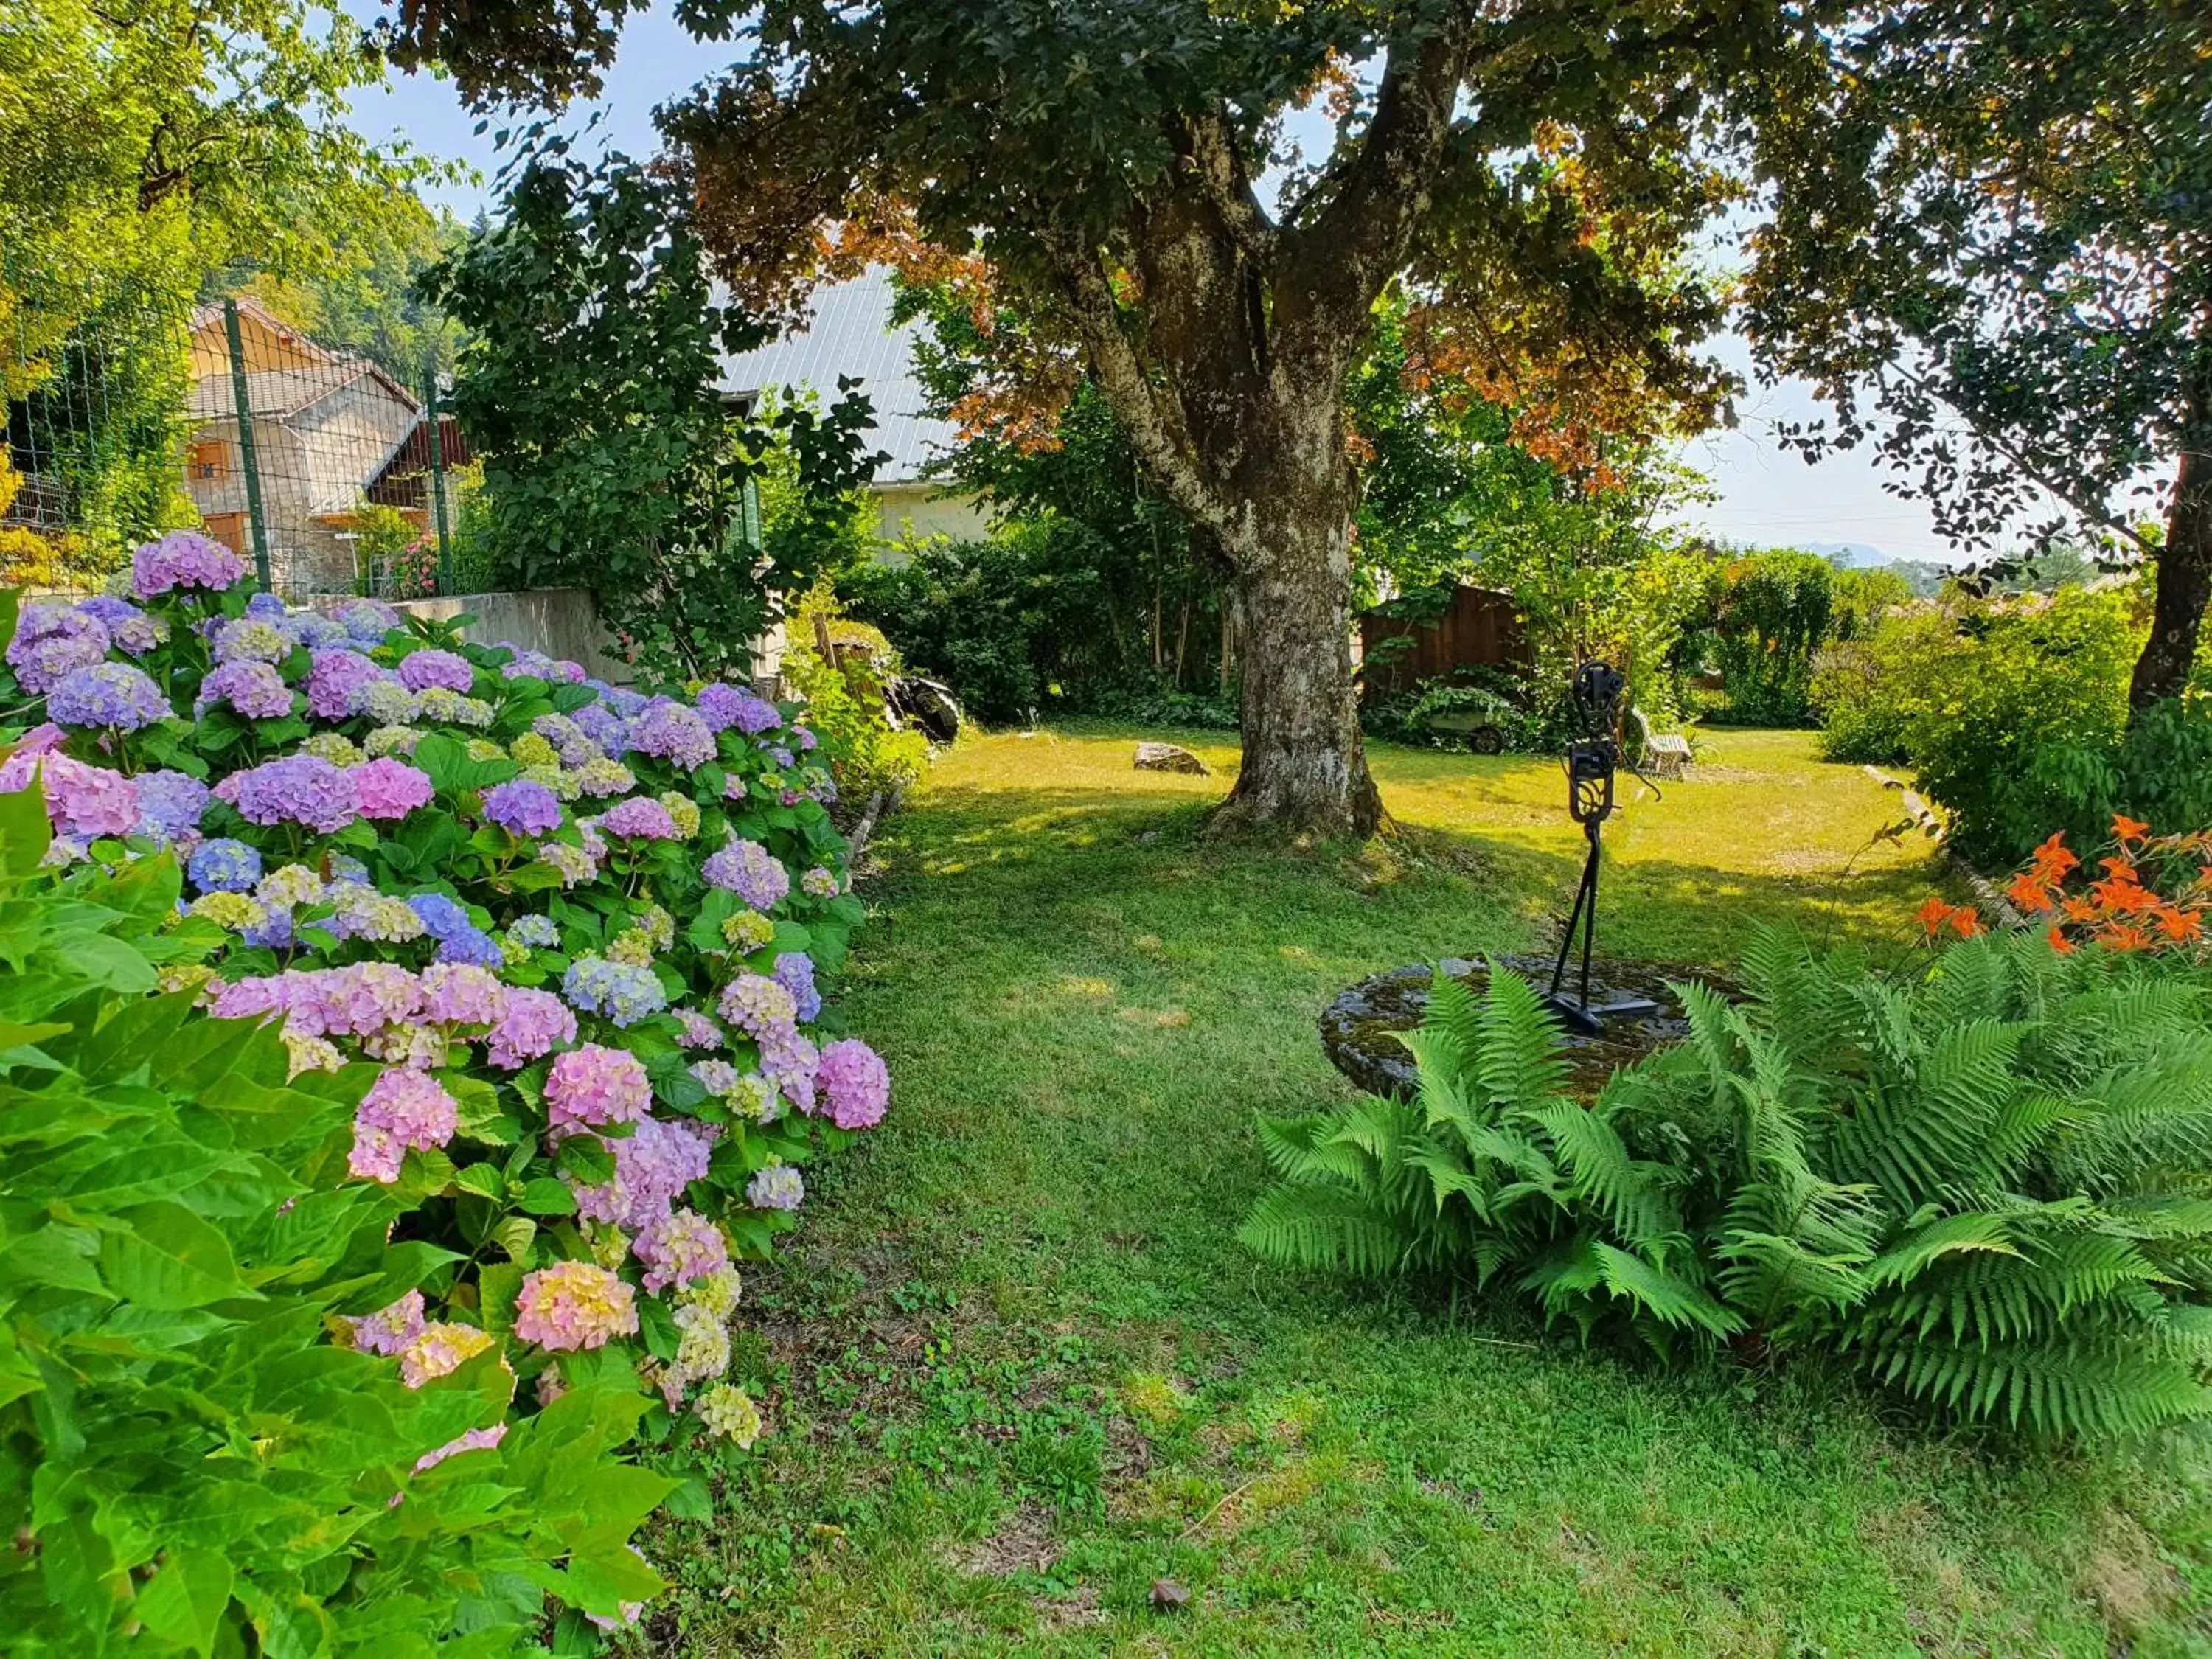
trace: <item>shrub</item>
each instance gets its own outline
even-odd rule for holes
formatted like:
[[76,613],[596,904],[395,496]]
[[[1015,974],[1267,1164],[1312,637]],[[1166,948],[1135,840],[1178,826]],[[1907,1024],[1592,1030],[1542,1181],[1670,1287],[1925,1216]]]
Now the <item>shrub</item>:
[[1850,638],[1834,641],[1816,654],[1808,688],[1810,705],[1824,730],[1820,745],[1826,758],[1837,762],[1900,765],[1909,763],[1908,733],[1945,694],[1953,658],[1960,637],[1961,617],[1954,605],[1929,604],[1899,608],[1886,614]]
[[148,1652],[358,1651],[370,1640],[414,1651],[464,1640],[472,1652],[509,1651],[535,1632],[548,1588],[574,1608],[611,1619],[658,1583],[625,1541],[672,1483],[614,1459],[644,1405],[635,1393],[589,1383],[509,1428],[514,1375],[495,1351],[411,1389],[392,1364],[327,1340],[344,1309],[387,1301],[416,1285],[436,1251],[423,1241],[386,1242],[409,1207],[398,1189],[328,1181],[376,1067],[357,1063],[287,1081],[287,1051],[273,1030],[204,1018],[190,992],[155,988],[225,941],[210,921],[174,923],[179,869],[166,854],[106,873],[79,866],[64,879],[42,866],[49,831],[37,794],[0,794],[0,1171],[9,1264],[0,1303],[0,1517],[15,1545],[0,1562],[0,1606],[11,1654],[68,1658],[121,1647]]
[[1746,725],[1796,726],[1811,722],[1810,686],[1814,653],[1830,636],[1833,620],[1835,571],[1823,558],[1792,550],[1757,553],[1732,562],[1716,573],[1711,625],[1713,649],[1729,700],[1729,719]]
[[[901,659],[878,630],[846,617],[827,583],[814,588],[787,621],[782,674],[787,685],[805,702],[833,771],[838,795],[856,806],[878,792],[895,793],[911,783],[928,763],[928,743],[920,732],[893,728],[886,714],[885,688],[904,670]],[[830,639],[836,662],[826,660],[818,641],[817,628]]]
[[204,994],[217,1015],[276,1020],[292,1072],[352,1077],[364,1060],[385,1063],[339,1136],[306,1171],[320,1187],[388,1198],[408,1276],[354,1275],[337,1291],[349,1344],[387,1355],[381,1370],[421,1382],[489,1348],[524,1384],[509,1417],[518,1432],[574,1390],[623,1389],[645,1440],[685,1465],[735,1462],[761,1430],[757,1411],[728,1370],[736,1258],[766,1255],[802,1197],[796,1166],[881,1117],[889,1081],[866,1045],[823,1030],[817,974],[836,975],[862,907],[844,890],[843,846],[822,804],[831,787],[797,709],[712,684],[689,702],[590,682],[578,665],[470,644],[431,623],[403,631],[388,606],[356,599],[330,617],[295,613],[244,586],[242,562],[205,538],[180,534],[139,550],[131,600],[33,607],[7,650],[0,708],[49,714],[0,768],[0,792],[45,775],[56,866],[128,869],[167,845],[187,858],[191,918],[222,930]]
[[2125,748],[2129,678],[2142,638],[2139,595],[2129,589],[2092,591],[2076,588],[1969,609],[1962,614],[1962,633],[1921,670],[1931,678],[1925,702],[1906,726],[1905,744],[1921,791],[1951,813],[1951,839],[1971,860],[2009,865],[2056,826],[2094,832],[2129,803],[2113,799],[2117,755]]
[[1375,1273],[1443,1268],[1504,1282],[1584,1329],[1620,1323],[1661,1351],[1723,1342],[1832,1354],[1947,1413],[2067,1436],[2136,1431],[2212,1410],[2203,1373],[2212,1353],[2212,1214],[2199,1196],[2212,1139],[2212,1029],[2203,987],[2108,950],[2056,953],[2041,939],[2010,934],[1953,942],[1911,976],[1887,975],[1769,935],[1747,954],[1743,1003],[1685,985],[1689,1040],[1618,1073],[1589,1106],[1565,1097],[1557,1029],[1530,986],[1501,969],[1480,999],[1441,977],[1413,1048],[1420,1082],[1414,1100],[1365,1099],[1337,1114],[1262,1124],[1263,1146],[1285,1181],[1255,1209],[1240,1237],[1271,1260]]

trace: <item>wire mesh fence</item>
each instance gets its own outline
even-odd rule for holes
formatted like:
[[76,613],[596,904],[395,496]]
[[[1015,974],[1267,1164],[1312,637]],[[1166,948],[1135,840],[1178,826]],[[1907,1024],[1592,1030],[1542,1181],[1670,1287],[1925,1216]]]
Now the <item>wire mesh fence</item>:
[[193,525],[253,562],[264,586],[290,599],[348,592],[402,599],[453,591],[457,485],[471,459],[459,425],[441,410],[434,374],[411,374],[320,343],[246,296],[195,306],[123,283],[104,289],[42,273],[14,271],[0,259],[0,394],[6,398],[6,447],[0,471],[0,582],[62,592],[92,591],[126,562],[131,546],[166,529]]

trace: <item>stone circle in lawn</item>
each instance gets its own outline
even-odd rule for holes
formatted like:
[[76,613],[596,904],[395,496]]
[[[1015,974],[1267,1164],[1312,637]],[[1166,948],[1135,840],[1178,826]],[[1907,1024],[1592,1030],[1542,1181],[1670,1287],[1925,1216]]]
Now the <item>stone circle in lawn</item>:
[[[1333,1063],[1359,1088],[1372,1093],[1411,1094],[1417,1080],[1413,1058],[1395,1034],[1418,1029],[1426,1009],[1435,968],[1418,963],[1372,975],[1341,992],[1321,1015],[1319,1024],[1322,1043]],[[1660,1012],[1638,1019],[1614,1018],[1603,1036],[1563,1035],[1570,1067],[1569,1089],[1579,1097],[1593,1097],[1613,1071],[1687,1035],[1688,1027],[1668,981],[1712,975],[1678,967],[1600,960],[1593,964],[1592,998],[1600,1003],[1626,996],[1646,997],[1662,1005]],[[1447,958],[1439,965],[1480,994],[1490,972],[1486,960]],[[1550,981],[1551,959],[1508,954],[1495,959],[1542,988]]]

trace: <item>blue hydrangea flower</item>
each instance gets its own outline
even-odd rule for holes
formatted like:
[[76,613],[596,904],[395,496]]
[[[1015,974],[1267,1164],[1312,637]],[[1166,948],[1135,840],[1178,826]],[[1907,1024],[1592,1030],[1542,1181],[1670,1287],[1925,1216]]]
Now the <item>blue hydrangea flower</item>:
[[441,941],[466,931],[477,931],[465,907],[446,894],[431,892],[410,896],[406,902],[420,919],[429,934]]
[[578,1011],[600,1015],[623,1028],[664,1009],[667,1006],[666,993],[657,975],[648,968],[617,963],[596,957],[583,957],[572,963],[563,977],[562,995]]
[[529,949],[551,948],[559,943],[559,932],[550,917],[533,913],[517,918],[507,931],[514,942]]
[[82,728],[111,728],[122,732],[135,732],[167,718],[171,712],[168,702],[155,683],[139,669],[124,663],[103,662],[74,670],[62,678],[48,693],[48,714],[59,725]]
[[284,622],[289,613],[287,606],[277,595],[266,592],[258,592],[250,598],[246,606],[245,616],[254,620],[277,623]]
[[802,1023],[814,1021],[820,1014],[823,1004],[815,980],[815,966],[810,956],[804,952],[794,951],[778,954],[771,976],[791,994],[796,1006],[796,1018]]
[[204,842],[192,854],[186,867],[192,883],[202,892],[248,892],[260,881],[264,868],[259,853],[249,844],[230,838],[216,838]]

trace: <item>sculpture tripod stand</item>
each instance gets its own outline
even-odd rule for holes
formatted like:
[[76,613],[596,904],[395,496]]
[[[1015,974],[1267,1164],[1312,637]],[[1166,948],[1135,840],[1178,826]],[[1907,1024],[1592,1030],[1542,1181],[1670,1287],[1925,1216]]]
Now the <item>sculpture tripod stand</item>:
[[[1614,776],[1620,760],[1616,736],[1625,678],[1607,663],[1592,660],[1577,667],[1571,696],[1582,734],[1569,744],[1566,757],[1571,816],[1583,830],[1589,849],[1572,908],[1562,938],[1545,1001],[1571,1032],[1590,1036],[1602,1035],[1607,1016],[1638,1017],[1660,1012],[1660,1004],[1646,998],[1626,997],[1595,1005],[1591,999],[1590,974],[1599,890],[1601,824],[1614,809]],[[1581,935],[1578,995],[1568,995],[1562,988],[1578,928]]]

